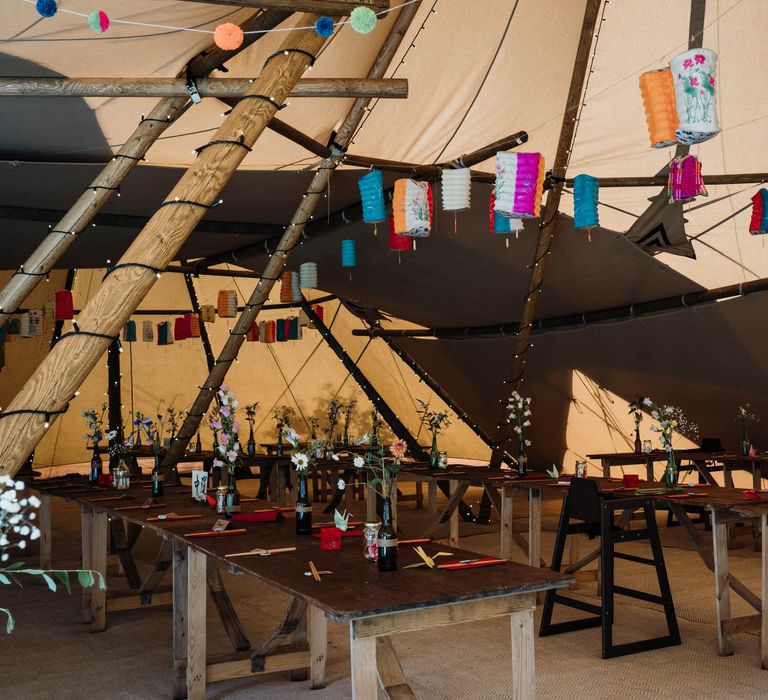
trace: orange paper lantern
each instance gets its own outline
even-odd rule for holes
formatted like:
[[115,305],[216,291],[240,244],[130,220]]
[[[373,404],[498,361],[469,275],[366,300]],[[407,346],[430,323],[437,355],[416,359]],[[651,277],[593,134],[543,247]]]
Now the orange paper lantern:
[[646,119],[652,148],[662,148],[676,144],[677,140],[675,131],[679,122],[676,104],[673,77],[670,69],[660,69],[643,73],[639,79],[646,115]]

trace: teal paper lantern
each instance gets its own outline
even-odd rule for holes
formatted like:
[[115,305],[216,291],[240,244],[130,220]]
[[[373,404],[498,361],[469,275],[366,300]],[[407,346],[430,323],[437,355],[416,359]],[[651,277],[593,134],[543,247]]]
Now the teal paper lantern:
[[599,191],[599,181],[594,177],[584,174],[580,174],[575,177],[574,182],[574,224],[575,228],[591,228],[599,225],[598,212],[597,208]]
[[342,267],[347,268],[356,267],[356,241],[352,239],[346,239],[341,241],[341,257]]

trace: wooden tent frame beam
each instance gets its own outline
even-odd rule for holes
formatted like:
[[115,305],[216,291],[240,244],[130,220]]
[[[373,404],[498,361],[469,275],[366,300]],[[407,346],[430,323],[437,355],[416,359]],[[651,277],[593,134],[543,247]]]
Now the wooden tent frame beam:
[[[547,260],[554,236],[563,185],[556,180],[553,188],[548,192],[544,208],[546,218],[539,226],[539,235],[535,256],[532,262],[530,280],[521,315],[515,350],[510,369],[509,379],[505,383],[508,396],[519,387],[523,377],[531,332],[539,295],[542,288]],[[589,65],[590,52],[595,36],[595,29],[602,0],[587,0],[564,113],[552,173],[553,178],[564,178],[574,137],[578,113]],[[496,411],[497,419],[496,441],[491,454],[490,466],[499,466],[512,433],[512,425],[508,416],[508,397],[500,400]]]
[[[172,477],[173,468],[197,430],[217,391],[225,379],[228,369],[235,360],[248,332],[268,299],[273,286],[283,270],[290,252],[300,241],[306,225],[327,187],[333,172],[342,163],[343,150],[350,142],[365,113],[369,101],[366,97],[355,100],[336,136],[337,147],[333,154],[319,165],[291,221],[265,266],[262,279],[256,286],[237,320],[214,365],[187,414],[178,434],[178,439],[167,452],[163,462],[167,476]],[[404,6],[399,13],[368,74],[369,79],[382,76],[392,60],[420,6],[420,2]]]
[[[313,32],[289,33],[280,49],[264,67],[246,96],[269,95],[275,100],[245,99],[238,103],[167,197],[119,262],[123,267],[115,267],[78,317],[79,331],[60,340],[25,384],[0,417],[0,473],[14,474],[57,414],[65,411],[76,390],[86,378],[108,345],[117,335],[157,280],[156,271],[164,269],[174,258],[201,218],[218,200],[218,196],[263,131],[285,97],[327,40]],[[314,15],[299,17],[300,24],[312,24],[318,18]]]
[[190,2],[234,6],[249,8],[271,8],[294,12],[307,12],[338,17],[348,15],[355,7],[363,5],[369,7],[376,12],[379,12],[390,9],[390,0],[385,0],[184,0]]
[[[187,78],[48,78],[0,77],[0,97],[36,96],[49,97],[61,96],[76,97],[140,97],[190,97]],[[347,98],[368,97],[382,99],[406,99],[408,95],[408,80],[402,79],[318,78],[300,80],[289,93],[289,97],[304,98]],[[243,96],[253,81],[245,78],[212,78],[202,77],[194,83],[200,97],[227,98],[238,98]]]
[[[22,266],[25,273],[12,276],[0,291],[0,328],[6,323],[10,315],[28,296],[42,277],[51,270],[79,233],[89,225],[96,214],[165,130],[184,113],[191,103],[187,98],[167,98],[160,101],[145,119],[141,120],[136,130],[69,210],[53,227],[47,236],[27,259]],[[191,61],[181,75],[189,74],[198,79],[219,68],[229,59],[260,38],[263,34],[247,34],[241,47],[234,51],[223,51],[213,44]],[[268,11],[251,17],[240,26],[246,31],[264,31],[275,27],[291,15],[280,11]]]

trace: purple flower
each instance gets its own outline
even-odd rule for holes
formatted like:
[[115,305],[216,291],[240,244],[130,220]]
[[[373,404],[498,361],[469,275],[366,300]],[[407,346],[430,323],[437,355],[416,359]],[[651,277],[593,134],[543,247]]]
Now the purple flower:
[[225,446],[229,444],[229,437],[227,433],[222,433],[220,436],[219,441],[221,445],[225,445]]
[[231,414],[231,408],[228,406],[221,406],[220,411],[221,415],[225,417],[229,417]]

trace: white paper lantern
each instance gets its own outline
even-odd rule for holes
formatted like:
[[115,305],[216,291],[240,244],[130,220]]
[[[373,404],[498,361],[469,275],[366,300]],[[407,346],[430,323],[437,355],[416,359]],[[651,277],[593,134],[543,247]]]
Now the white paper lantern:
[[316,262],[305,262],[300,265],[300,287],[305,289],[310,288],[317,288],[318,281],[317,266]]
[[677,140],[682,144],[689,145],[700,143],[712,138],[720,132],[717,119],[715,93],[715,77],[717,54],[709,49],[692,49],[670,59],[670,66],[674,82],[676,105],[679,121],[676,131]]
[[442,202],[444,211],[458,211],[470,208],[471,179],[470,168],[460,168],[458,169],[446,169],[442,170]]

